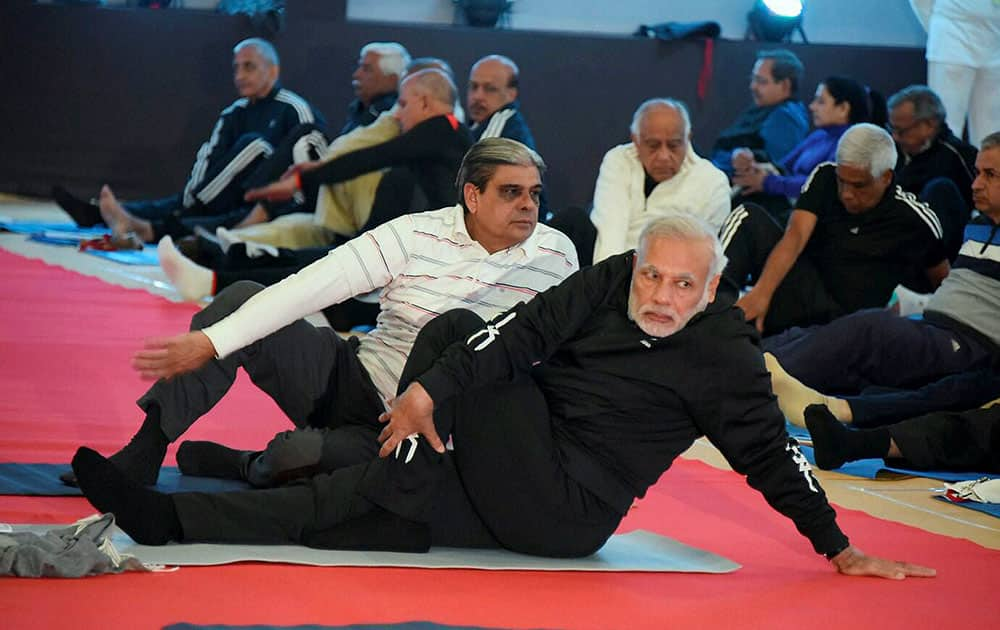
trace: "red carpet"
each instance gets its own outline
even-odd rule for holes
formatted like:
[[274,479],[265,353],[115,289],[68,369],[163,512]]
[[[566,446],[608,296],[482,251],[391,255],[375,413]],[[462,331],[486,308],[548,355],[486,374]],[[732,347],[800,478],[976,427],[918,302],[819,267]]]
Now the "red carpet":
[[[143,415],[134,402],[148,387],[130,367],[130,359],[145,337],[177,334],[186,331],[196,306],[173,303],[140,290],[126,289],[0,250],[0,410],[0,462],[68,462],[78,445],[85,444],[107,454],[119,449],[137,429]],[[257,447],[291,425],[272,401],[253,387],[244,376],[223,403],[194,427],[187,436],[196,439],[214,439],[242,447]],[[172,463],[176,444],[168,452],[168,462]]]
[[[553,573],[322,568],[249,564],[222,567],[184,568],[174,573],[108,576],[76,580],[0,579],[0,606],[3,628],[157,628],[171,622],[292,625],[397,622],[416,620],[501,627],[642,628],[880,628],[994,628],[1000,613],[994,586],[1000,582],[1000,553],[969,543],[840,509],[842,526],[862,549],[937,567],[938,578],[897,581],[841,577],[812,552],[807,542],[736,475],[696,462],[680,461],[625,520],[622,531],[644,528],[720,553],[746,566],[732,575]],[[109,452],[128,438],[139,415],[132,402],[145,387],[128,368],[128,358],[143,336],[183,330],[193,309],[0,252],[0,362],[0,461],[64,461],[81,442]],[[273,404],[242,381],[222,407],[197,430],[199,435],[253,447],[287,424]],[[3,497],[0,520],[23,522],[67,521],[91,513],[84,499]]]

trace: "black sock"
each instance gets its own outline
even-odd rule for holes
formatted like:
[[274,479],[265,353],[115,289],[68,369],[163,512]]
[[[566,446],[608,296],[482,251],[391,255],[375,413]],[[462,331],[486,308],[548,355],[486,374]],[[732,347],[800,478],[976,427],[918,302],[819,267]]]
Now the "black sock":
[[890,442],[888,429],[854,430],[850,429],[837,420],[825,405],[809,405],[805,410],[805,421],[813,441],[813,445],[817,466],[822,469],[829,470],[838,468],[848,461],[871,458],[884,458],[888,453]]
[[74,196],[61,186],[54,186],[52,189],[52,195],[57,204],[65,211],[69,214],[76,224],[80,227],[90,227],[104,223],[99,208],[96,204],[84,201]]
[[185,475],[241,480],[247,480],[247,468],[253,456],[260,452],[233,449],[224,445],[208,441],[183,441],[179,447],[176,456],[179,469]]
[[160,409],[158,405],[152,403],[147,410],[147,414],[139,430],[126,446],[107,458],[115,465],[129,478],[143,485],[152,485],[156,483],[159,471],[163,461],[169,441],[162,431],[160,420]]
[[93,450],[81,446],[72,460],[72,467],[82,492],[91,504],[101,512],[114,514],[118,525],[139,544],[162,545],[170,541],[180,541],[183,537],[183,530],[171,496],[142,487],[128,478],[112,463]]

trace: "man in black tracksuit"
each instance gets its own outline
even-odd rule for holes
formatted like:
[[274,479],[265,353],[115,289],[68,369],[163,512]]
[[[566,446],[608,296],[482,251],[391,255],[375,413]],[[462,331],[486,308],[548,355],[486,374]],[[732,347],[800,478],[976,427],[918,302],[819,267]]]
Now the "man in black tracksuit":
[[[161,545],[170,540],[276,543],[293,542],[320,547],[422,551],[431,546],[497,546],[529,554],[572,557],[594,553],[612,534],[631,505],[700,435],[706,435],[776,510],[791,518],[800,532],[842,572],[897,577],[933,574],[930,569],[868,557],[852,546],[835,522],[835,515],[795,442],[787,436],[758,346],[758,336],[734,307],[712,303],[725,259],[713,231],[696,218],[672,215],[652,222],[640,239],[640,251],[621,254],[580,272],[486,324],[468,311],[449,311],[421,331],[402,376],[399,395],[384,420],[382,459],[313,478],[306,484],[268,490],[218,494],[161,494],[136,486],[93,450],[80,449],[73,466],[85,495],[99,510],[115,512],[121,527],[138,541]],[[454,455],[446,454],[440,437],[454,436]]]
[[[912,193],[934,210],[942,223],[945,249],[949,260],[954,260],[963,241],[964,226],[969,221],[973,204],[971,190],[975,174],[976,148],[956,137],[946,123],[946,112],[940,97],[926,85],[911,85],[891,96],[887,103],[889,110],[889,128],[899,149],[899,158],[895,170],[896,183],[905,191]],[[925,285],[915,284],[912,288],[925,292],[931,290]]]

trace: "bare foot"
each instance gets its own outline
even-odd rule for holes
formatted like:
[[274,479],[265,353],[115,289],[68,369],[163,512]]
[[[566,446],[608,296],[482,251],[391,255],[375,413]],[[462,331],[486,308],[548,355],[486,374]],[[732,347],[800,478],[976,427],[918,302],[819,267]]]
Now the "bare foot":
[[115,236],[121,238],[129,232],[135,232],[143,242],[152,242],[155,237],[151,224],[147,221],[134,217],[119,203],[109,186],[104,185],[100,192],[99,206],[101,215],[106,224],[111,228]]

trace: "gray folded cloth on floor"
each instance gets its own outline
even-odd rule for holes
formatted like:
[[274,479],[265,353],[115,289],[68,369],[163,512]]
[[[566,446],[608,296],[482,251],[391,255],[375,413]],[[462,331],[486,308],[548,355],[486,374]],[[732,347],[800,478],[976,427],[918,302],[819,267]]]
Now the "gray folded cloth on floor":
[[89,517],[69,526],[40,533],[24,532],[0,533],[0,575],[24,577],[80,577],[108,573],[118,573],[131,570],[146,571],[146,567],[136,558],[119,554],[110,541],[114,530],[114,517],[111,513]]

